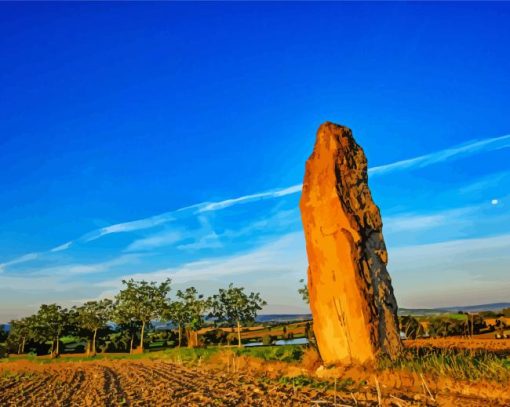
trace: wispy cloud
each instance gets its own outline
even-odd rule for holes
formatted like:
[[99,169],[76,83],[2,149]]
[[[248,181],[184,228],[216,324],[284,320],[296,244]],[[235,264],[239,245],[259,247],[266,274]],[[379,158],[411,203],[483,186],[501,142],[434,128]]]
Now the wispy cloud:
[[275,230],[283,229],[288,230],[287,228],[297,225],[301,226],[299,211],[299,207],[287,210],[278,210],[271,214],[264,214],[264,216],[254,221],[243,227],[239,228],[228,229],[223,232],[221,236],[231,239],[239,238],[245,236],[251,235],[256,232],[259,236],[262,231],[266,231],[270,229]]
[[204,202],[184,207],[176,210],[145,218],[128,222],[115,224],[95,230],[83,236],[80,240],[91,241],[110,234],[129,232],[147,229],[162,225],[176,220],[177,217],[181,212],[188,211],[192,214],[197,215],[204,212],[216,211],[236,205],[242,204],[265,199],[277,198],[300,192],[302,186],[300,184],[293,186],[244,196],[215,202]]
[[392,275],[396,293],[402,305],[414,307],[432,307],[495,302],[508,300],[508,290],[510,286],[508,279],[508,265],[510,261],[510,233],[482,238],[452,240],[438,243],[424,244],[395,248],[390,251],[389,269]]
[[220,248],[223,246],[221,242],[220,237],[215,231],[211,225],[208,217],[201,214],[198,215],[198,220],[200,224],[200,228],[193,230],[189,230],[186,237],[192,239],[192,241],[181,244],[176,248],[180,250],[190,251],[194,251],[203,249]]
[[458,255],[468,253],[473,256],[479,256],[488,257],[492,256],[492,250],[498,250],[508,248],[505,257],[510,259],[510,234],[499,235],[481,238],[463,239],[453,240],[444,242],[396,248],[393,251],[394,255],[399,257],[401,260],[405,259],[411,262],[419,258],[427,257],[436,262],[440,262],[444,259],[438,259],[437,255],[451,258],[449,262],[456,263],[459,259]]
[[210,232],[210,233],[200,237],[195,241],[190,243],[182,244],[176,247],[180,250],[193,251],[203,249],[219,248],[223,247],[223,246],[220,240],[220,236],[214,232]]
[[173,221],[175,219],[174,212],[166,212],[161,214],[137,220],[115,224],[95,230],[83,236],[80,240],[91,241],[110,234],[136,231],[150,228]]
[[[172,221],[175,212],[191,209],[195,209],[198,213],[202,212],[215,211],[236,205],[266,199],[274,199],[302,192],[302,184],[297,184],[289,187],[247,195],[215,202],[205,202],[185,207],[173,212],[169,212],[143,219],[130,222],[117,224],[106,227],[94,232],[94,239],[111,233],[115,233],[138,230],[152,227],[164,223]],[[380,175],[392,172],[415,168],[422,168],[445,161],[479,153],[510,147],[510,135],[473,141],[424,155],[371,168],[368,171],[370,175]]]
[[215,211],[226,208],[231,206],[260,200],[265,199],[278,198],[293,194],[300,192],[302,188],[302,184],[298,184],[293,186],[285,188],[253,194],[231,199],[229,199],[217,202],[205,203],[199,205],[199,212]]
[[32,252],[34,253],[29,253],[4,263],[0,263],[0,272],[4,271],[7,267],[31,261],[36,259],[39,257],[40,253]]
[[[292,186],[214,202],[203,202],[153,216],[132,221],[114,224],[92,231],[77,239],[51,249],[48,253],[60,252],[69,249],[75,242],[89,242],[111,234],[130,232],[153,228],[173,221],[184,212],[188,211],[195,215],[206,212],[216,211],[237,205],[267,199],[275,199],[301,192],[302,184],[297,184]],[[394,172],[426,167],[434,164],[475,154],[510,147],[510,135],[473,141],[424,155],[371,168],[368,171],[370,175],[375,176],[388,174]],[[13,260],[0,264],[0,272],[9,266],[33,260],[41,253],[31,253]],[[430,217],[419,219],[409,219],[407,223],[411,228],[411,222],[418,222],[432,224],[439,221],[439,218]],[[143,245],[158,244],[158,239],[139,244]],[[406,227],[403,220],[401,226]]]
[[136,263],[141,255],[142,254],[124,254],[106,261],[93,263],[73,263],[60,266],[40,268],[36,270],[36,272],[30,275],[40,275],[55,276],[62,275],[67,276],[74,275],[87,274],[104,273],[109,271],[115,267]]
[[72,246],[73,242],[71,241],[68,242],[63,244],[53,248],[53,249],[50,250],[50,252],[57,252],[66,250]]
[[439,211],[434,213],[425,214],[405,213],[393,216],[386,217],[384,220],[384,226],[385,232],[394,232],[423,230],[445,225],[463,219],[468,215],[476,213],[487,206],[482,204]]
[[[123,276],[122,279],[143,279],[151,281],[162,281],[167,278],[172,278],[173,283],[183,283],[200,280],[208,281],[224,277],[245,274],[252,274],[260,277],[261,273],[278,275],[282,273],[299,273],[306,269],[306,256],[304,248],[304,240],[301,231],[282,236],[248,252],[225,257],[205,259],[186,263],[174,268],[168,268],[146,273],[142,273]],[[110,280],[97,283],[96,285],[107,288],[120,287],[120,279]]]
[[473,154],[501,149],[510,147],[510,134],[504,136],[472,141],[459,145],[424,155],[409,159],[403,160],[369,169],[369,174],[374,175],[379,175],[401,170],[416,168],[423,168],[431,165],[449,160],[468,156]]
[[[138,230],[149,228],[174,220],[174,214],[180,211],[194,209],[197,213],[220,210],[232,206],[265,199],[274,199],[302,192],[302,184],[297,184],[289,187],[247,195],[215,202],[205,202],[185,207],[173,212],[169,212],[151,217],[130,222],[117,224],[106,227],[92,233],[92,239],[96,239],[107,234]],[[370,175],[379,175],[415,168],[423,168],[441,162],[483,152],[510,147],[510,134],[506,136],[477,140],[434,152],[424,155],[371,168],[368,171]]]
[[201,227],[197,228],[188,228],[181,226],[180,230],[174,229],[166,230],[138,239],[133,242],[126,248],[125,252],[147,251],[176,244],[180,242],[182,243],[175,247],[179,250],[193,251],[208,248],[217,248],[222,247],[220,236],[215,232],[208,219],[204,214],[191,214],[196,217]]
[[153,249],[166,246],[171,245],[180,241],[184,238],[183,234],[181,232],[173,230],[169,230],[150,236],[139,239],[134,241],[127,247],[125,251],[128,252],[140,251],[153,250]]
[[496,188],[500,188],[503,182],[510,179],[510,171],[506,171],[488,175],[482,178],[478,179],[474,182],[459,189],[459,193],[466,194],[476,193],[484,191],[488,189]]
[[5,291],[11,292],[16,291],[20,292],[27,291],[41,291],[39,292],[64,291],[77,287],[81,284],[83,286],[83,282],[64,281],[62,276],[30,276],[30,277],[23,275],[0,275],[0,291],[4,291],[3,295],[5,295]]

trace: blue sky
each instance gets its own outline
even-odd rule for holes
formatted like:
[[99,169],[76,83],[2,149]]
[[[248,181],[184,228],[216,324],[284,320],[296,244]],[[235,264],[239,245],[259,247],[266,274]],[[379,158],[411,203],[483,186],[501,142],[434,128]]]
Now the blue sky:
[[296,291],[299,279],[305,276],[306,258],[298,208],[299,188],[318,125],[327,120],[350,126],[368,156],[373,197],[381,209],[390,261],[389,266],[399,304],[410,308],[509,301],[510,219],[510,103],[510,5],[503,3],[396,3],[128,3],[26,4],[4,3],[0,5],[0,312],[0,321],[28,314],[45,301],[68,305],[116,293],[122,278],[173,279],[176,288],[194,285],[207,294],[232,281],[262,293],[269,303],[266,312],[306,312]]

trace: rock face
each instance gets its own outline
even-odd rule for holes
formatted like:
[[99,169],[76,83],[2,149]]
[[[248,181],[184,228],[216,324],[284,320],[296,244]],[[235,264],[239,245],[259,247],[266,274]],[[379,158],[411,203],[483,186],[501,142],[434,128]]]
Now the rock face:
[[314,321],[314,330],[321,357],[325,363],[344,363],[373,361],[379,353],[394,357],[399,353],[401,346],[397,324],[397,306],[387,268],[387,253],[382,233],[382,221],[378,207],[374,203],[368,186],[367,163],[363,150],[355,141],[349,128],[327,122],[319,127],[313,152],[307,161],[300,206],[309,263],[308,274],[308,284],[310,303]]

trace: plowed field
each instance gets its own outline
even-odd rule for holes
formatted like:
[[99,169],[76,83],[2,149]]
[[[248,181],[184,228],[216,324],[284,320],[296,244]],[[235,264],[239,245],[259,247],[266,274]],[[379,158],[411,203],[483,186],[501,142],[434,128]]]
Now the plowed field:
[[[20,361],[0,367],[4,370],[0,376],[0,406],[179,406],[290,406],[333,405],[333,396],[314,389],[294,389],[290,386],[276,383],[268,384],[247,375],[197,369],[160,361],[119,361],[80,362],[40,364]],[[320,401],[319,405],[313,401]]]
[[216,367],[196,366],[192,367],[166,360],[152,360],[144,359],[134,360],[61,361],[44,363],[23,360],[15,360],[0,364],[0,406],[58,407],[63,406],[264,406],[272,407],[295,406],[459,406],[467,407],[510,406],[505,386],[492,387],[475,383],[472,391],[462,385],[456,387],[454,382],[435,383],[429,380],[428,388],[416,386],[416,381],[408,375],[400,376],[390,372],[381,373],[378,384],[366,383],[351,390],[338,388],[338,392],[321,390],[317,388],[294,386],[292,379],[285,383],[265,376],[263,372],[248,365],[236,373]]

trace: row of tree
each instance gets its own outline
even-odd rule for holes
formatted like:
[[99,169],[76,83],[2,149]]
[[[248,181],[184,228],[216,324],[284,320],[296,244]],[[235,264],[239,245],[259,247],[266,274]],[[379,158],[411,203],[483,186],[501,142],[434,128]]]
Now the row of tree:
[[433,317],[427,319],[428,330],[426,332],[423,326],[418,319],[412,316],[403,316],[399,318],[400,322],[400,330],[404,333],[406,338],[413,339],[427,335],[433,337],[462,336],[471,336],[479,333],[483,330],[488,328],[487,324],[481,316],[470,314],[464,319],[445,317]]
[[58,356],[61,351],[61,338],[67,334],[87,338],[87,352],[95,355],[98,332],[106,329],[112,324],[130,340],[130,352],[134,351],[134,341],[139,336],[138,352],[144,351],[144,340],[148,327],[155,321],[171,322],[178,332],[178,347],[182,344],[184,334],[189,347],[198,346],[198,332],[204,325],[205,319],[209,318],[215,325],[227,326],[237,329],[238,346],[241,346],[241,325],[255,321],[257,313],[266,303],[258,293],[245,293],[243,288],[231,284],[225,289],[220,289],[217,294],[207,298],[192,287],[177,291],[175,298],[169,298],[172,280],[168,279],[161,283],[131,280],[123,280],[123,287],[113,300],[107,299],[87,302],[80,306],[65,308],[56,304],[42,305],[36,313],[27,317],[11,321],[9,335],[7,340],[11,348],[15,348],[18,353],[24,353],[27,343],[50,343],[50,351],[53,356]]

